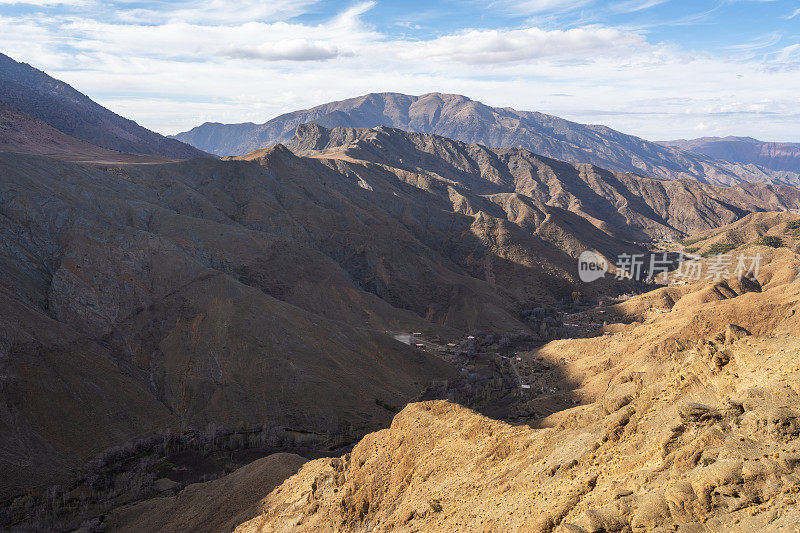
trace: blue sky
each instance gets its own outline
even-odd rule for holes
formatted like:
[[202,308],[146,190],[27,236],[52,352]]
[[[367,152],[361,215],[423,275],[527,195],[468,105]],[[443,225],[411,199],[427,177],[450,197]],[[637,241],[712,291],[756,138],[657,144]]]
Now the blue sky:
[[435,91],[460,93],[492,105],[540,111],[583,122],[600,123],[653,140],[711,135],[748,135],[769,140],[800,141],[800,0],[612,0],[497,0],[493,2],[435,0],[336,2],[326,0],[101,2],[97,0],[0,0],[0,51],[61,78],[113,110],[162,133],[176,133],[206,121],[233,122],[263,122],[280,113],[375,91],[393,91],[417,94]]

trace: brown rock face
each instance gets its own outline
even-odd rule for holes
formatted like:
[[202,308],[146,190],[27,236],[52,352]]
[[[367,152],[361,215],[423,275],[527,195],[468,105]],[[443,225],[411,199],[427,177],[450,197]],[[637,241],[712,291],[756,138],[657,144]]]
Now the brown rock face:
[[[0,154],[0,198],[3,276],[0,285],[6,310],[0,316],[2,336],[2,407],[3,490],[7,492],[51,482],[102,449],[163,428],[272,423],[307,431],[357,434],[385,424],[392,414],[375,402],[401,406],[419,395],[432,380],[447,378],[452,371],[444,361],[404,345],[372,327],[437,328],[412,311],[397,308],[358,285],[368,277],[370,262],[358,263],[357,239],[341,240],[337,227],[368,233],[339,196],[329,208],[314,207],[313,197],[292,179],[307,180],[303,175],[286,175],[279,179],[256,164],[200,162],[181,165],[96,168],[30,156]],[[398,235],[386,243],[423,248],[397,225],[376,221],[373,228]],[[446,268],[440,276],[470,295],[468,286],[485,287],[483,283]],[[498,306],[497,322],[522,325]],[[486,301],[499,301],[487,288]],[[430,258],[423,268],[436,267]]]

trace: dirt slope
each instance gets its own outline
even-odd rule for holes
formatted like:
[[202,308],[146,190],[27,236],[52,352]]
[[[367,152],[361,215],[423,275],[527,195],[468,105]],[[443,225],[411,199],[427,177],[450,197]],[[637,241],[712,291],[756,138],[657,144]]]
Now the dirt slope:
[[[764,269],[759,288],[737,289],[737,282],[701,283],[677,288],[667,313],[654,313],[640,322],[609,327],[615,333],[595,339],[562,340],[546,345],[534,355],[561,365],[572,386],[563,392],[582,404],[549,416],[535,428],[510,426],[445,402],[413,403],[397,416],[390,428],[367,436],[345,458],[311,461],[264,500],[264,513],[236,528],[238,532],[273,531],[676,531],[722,531],[785,530],[800,527],[800,412],[797,408],[800,391],[800,282],[795,281],[797,254],[779,249]],[[658,298],[651,294],[629,300],[633,309]]]
[[117,510],[103,523],[108,532],[126,533],[191,531],[195,533],[232,531],[236,526],[258,514],[261,499],[287,478],[296,473],[307,460],[295,454],[279,453],[253,462],[218,480],[188,486],[175,496],[151,500]]

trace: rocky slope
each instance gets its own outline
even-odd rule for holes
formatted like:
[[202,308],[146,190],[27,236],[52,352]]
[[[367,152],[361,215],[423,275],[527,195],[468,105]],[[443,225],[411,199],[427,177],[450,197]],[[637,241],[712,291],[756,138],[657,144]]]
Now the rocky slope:
[[104,526],[108,531],[138,533],[144,532],[171,531],[214,532],[231,531],[241,523],[250,519],[258,514],[263,495],[282,483],[287,478],[296,473],[306,460],[298,455],[282,453],[272,455],[249,464],[221,479],[206,483],[190,485],[175,496],[154,499],[117,510],[105,521]]
[[173,137],[206,151],[220,155],[239,155],[280,142],[288,141],[299,124],[313,122],[329,128],[336,127],[370,128],[380,126],[387,126],[415,132],[432,133],[457,140],[499,148],[521,147],[540,155],[573,163],[589,163],[614,171],[635,172],[662,179],[692,179],[706,183],[727,185],[745,182],[799,184],[800,176],[797,172],[777,171],[753,165],[737,164],[657,144],[598,125],[584,125],[540,113],[490,107],[460,95],[433,93],[417,96],[389,93],[374,93],[282,115],[262,124],[231,124],[207,123]]
[[102,449],[162,428],[204,427],[211,422],[228,426],[268,421],[301,430],[353,434],[384,424],[392,414],[375,401],[399,406],[419,395],[431,381],[449,376],[447,363],[399,343],[381,331],[387,327],[437,329],[423,318],[364,290],[371,276],[357,235],[384,232],[387,245],[406,254],[410,275],[429,276],[432,294],[400,295],[394,303],[440,302],[435,290],[453,290],[441,307],[462,301],[498,309],[487,316],[508,328],[522,327],[484,282],[467,276],[443,259],[414,257],[427,249],[399,225],[365,212],[332,191],[322,194],[318,176],[275,175],[254,164],[201,161],[180,164],[98,168],[15,154],[0,154],[0,218],[3,312],[0,316],[0,369],[2,380],[2,493],[53,482]]
[[116,151],[164,157],[170,159],[187,159],[197,157],[210,157],[208,154],[176,140],[167,138],[140,126],[133,121],[124,118],[101,106],[67,84],[53,78],[27,64],[18,62],[0,53],[0,101],[26,113],[67,135],[99,147]]
[[[364,161],[405,172],[422,173],[437,181],[444,188],[457,186],[478,194],[501,209],[505,216],[519,225],[546,237],[549,226],[561,225],[559,235],[582,234],[563,230],[564,223],[557,222],[568,213],[574,213],[611,236],[628,241],[642,241],[654,238],[675,237],[727,224],[752,211],[769,211],[800,208],[800,191],[794,187],[778,185],[744,184],[733,187],[715,187],[688,180],[659,180],[638,175],[608,171],[589,164],[577,165],[542,157],[522,148],[491,149],[478,145],[471,145],[430,134],[411,133],[384,127],[373,129],[336,128],[330,129],[311,124],[299,126],[287,146],[297,154],[335,160],[341,165]],[[595,240],[608,244],[614,241],[604,236]],[[584,242],[575,249],[593,248],[590,243]]]
[[685,151],[690,151],[713,158],[744,164],[752,164],[771,169],[781,171],[800,172],[800,143],[789,143],[767,142],[747,137],[706,137],[688,140],[660,141],[659,144]]
[[767,261],[758,279],[744,284],[736,280],[706,281],[662,289],[630,300],[612,311],[623,313],[650,308],[649,315],[631,323],[610,325],[606,337],[556,341],[525,357],[540,358],[561,367],[568,379],[558,384],[564,395],[581,404],[553,414],[534,427],[507,425],[446,402],[411,404],[395,418],[390,428],[368,435],[344,458],[313,460],[262,500],[263,513],[238,527],[236,532],[287,531],[675,531],[785,531],[800,528],[800,460],[800,437],[798,404],[800,339],[800,284],[795,279],[798,256],[794,252],[759,247]]
[[[638,283],[607,279],[583,286],[576,280],[575,255],[590,246],[610,256],[644,249],[630,241],[713,227],[740,218],[759,206],[797,207],[797,189],[754,184],[730,188],[664,181],[546,159],[521,149],[491,150],[434,136],[391,130],[328,130],[312,126],[300,128],[290,150],[280,145],[233,161],[203,159],[156,165],[80,164],[31,155],[0,153],[0,291],[4,310],[0,315],[0,459],[3,463],[0,497],[71,481],[71,473],[98,452],[152,434],[181,434],[203,451],[190,428],[242,428],[221,446],[211,430],[215,454],[238,439],[255,438],[249,428],[269,425],[295,437],[346,442],[387,424],[400,406],[443,389],[450,396],[448,384],[477,377],[463,365],[396,341],[391,332],[421,331],[446,343],[479,329],[501,338],[514,333],[537,342],[552,338],[530,317],[581,299],[642,289]],[[131,482],[129,471],[113,471],[104,486],[118,503],[134,500],[140,493],[106,486]],[[89,490],[89,495],[44,500],[97,503],[88,478],[67,492]],[[109,454],[123,462],[142,457],[138,444]],[[16,511],[32,508],[22,495],[11,502],[11,524],[21,523]],[[520,405],[529,418],[551,411],[540,398],[534,406]],[[555,391],[555,406],[571,405],[573,397]],[[692,331],[690,322],[675,324],[675,331]],[[101,502],[96,517],[108,509]]]
[[71,161],[88,161],[114,163],[141,163],[166,162],[164,158],[125,153],[105,149],[66,135],[45,123],[7,104],[0,102],[0,151],[41,155]]

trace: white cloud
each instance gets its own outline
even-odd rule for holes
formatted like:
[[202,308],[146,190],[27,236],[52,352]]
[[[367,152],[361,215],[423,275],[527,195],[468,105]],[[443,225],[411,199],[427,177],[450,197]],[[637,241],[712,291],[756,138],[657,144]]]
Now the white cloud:
[[341,55],[348,55],[347,51],[343,52],[328,42],[320,41],[310,41],[306,39],[291,39],[287,40],[261,44],[256,47],[247,47],[231,48],[224,53],[231,58],[244,59],[284,60],[293,61],[315,61],[331,59]]
[[210,25],[220,25],[269,20],[278,20],[293,17],[303,13],[308,6],[313,5],[317,0],[240,0],[236,1],[224,0],[183,0],[167,2],[151,2],[153,6],[133,9],[126,8],[126,2],[114,2],[117,6],[116,15],[121,20],[130,22],[163,23],[172,21]]
[[644,46],[646,42],[640,34],[623,32],[617,29],[598,27],[587,27],[567,30],[556,30],[548,31],[537,28],[504,31],[498,30],[474,30],[459,34],[441,37],[433,40],[411,43],[403,47],[400,53],[402,57],[415,60],[423,59],[474,64],[495,64],[524,61],[545,58],[572,58],[585,60],[607,53]]
[[631,13],[646,10],[666,3],[670,0],[628,0],[613,6],[613,10],[622,13]]
[[792,19],[797,17],[800,16],[800,8],[799,8],[785,18],[790,19]]
[[59,6],[86,6],[95,4],[95,0],[0,0],[0,5],[22,5],[46,7]]
[[501,9],[524,15],[535,15],[543,13],[570,11],[585,6],[594,2],[594,0],[499,0],[492,3],[493,8]]

